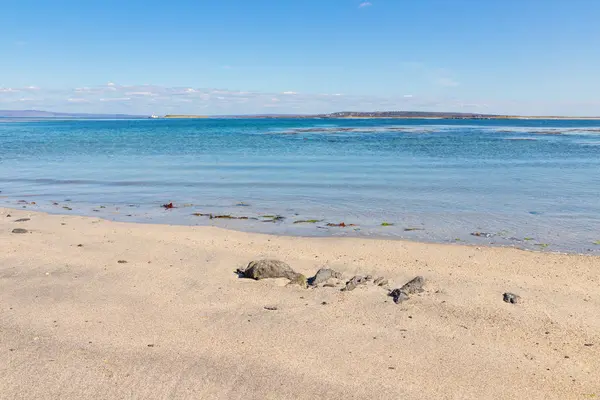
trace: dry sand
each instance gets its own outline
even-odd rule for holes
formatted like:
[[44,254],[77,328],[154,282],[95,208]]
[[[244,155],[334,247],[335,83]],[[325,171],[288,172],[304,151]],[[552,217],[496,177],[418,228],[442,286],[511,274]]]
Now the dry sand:
[[[600,257],[533,253],[521,250],[359,239],[278,237],[229,231],[210,227],[188,227],[116,223],[94,218],[49,215],[21,210],[0,209],[0,399],[577,399],[600,397]],[[371,285],[345,293],[336,288],[302,289],[280,280],[255,281],[238,278],[232,271],[254,259],[277,257],[308,276],[326,264],[350,277],[356,273],[386,276],[396,288],[419,273],[427,279],[426,291],[397,306],[384,289]],[[514,305],[501,301],[505,290],[522,295],[522,302]],[[10,233],[15,228],[26,228],[27,234]],[[27,216],[31,221],[14,222]]]

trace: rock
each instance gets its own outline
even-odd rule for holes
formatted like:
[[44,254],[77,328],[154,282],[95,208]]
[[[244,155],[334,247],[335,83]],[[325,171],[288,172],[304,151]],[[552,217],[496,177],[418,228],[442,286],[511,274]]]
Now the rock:
[[393,297],[394,303],[398,304],[408,299],[409,299],[409,295],[423,292],[424,278],[421,276],[417,276],[407,283],[400,288],[395,289],[390,292],[389,296]]
[[503,294],[503,301],[507,303],[513,304],[517,304],[519,302],[520,296],[517,295],[512,293],[511,293],[508,292]]
[[351,291],[353,290],[360,285],[363,285],[367,283],[367,282],[366,278],[362,276],[356,275],[346,282],[346,286],[341,290],[344,291]]
[[250,262],[245,269],[238,269],[236,272],[243,277],[257,280],[273,278],[288,278],[292,284],[298,284],[303,287],[307,287],[307,280],[305,276],[296,272],[286,263],[278,260],[270,259],[264,259]]
[[25,222],[30,221],[30,218],[21,218],[14,221],[15,222]]
[[392,290],[389,294],[389,296],[393,297],[394,303],[399,304],[404,301],[409,299],[409,296],[400,289],[398,289],[400,288]]
[[128,262],[125,260],[118,260],[119,265],[120,264],[124,264]]
[[399,289],[408,295],[418,293],[420,293],[424,291],[423,287],[424,283],[424,279],[422,276],[418,276],[413,279],[405,284]]
[[366,275],[365,278],[366,281],[370,281],[373,280],[373,276],[371,275]]
[[322,285],[324,286],[322,287],[329,287],[334,288],[336,285],[333,283],[326,283]]
[[380,286],[384,286],[388,284],[388,280],[383,277],[377,277],[373,282],[375,285]]
[[12,233],[19,234],[29,233],[28,232],[28,230],[21,228],[16,228],[12,230]]
[[276,306],[265,306],[264,308],[265,310],[274,311],[278,310],[278,307]]
[[481,237],[490,238],[495,236],[496,235],[492,233],[480,232],[474,232],[470,234],[473,236]]
[[342,278],[342,274],[338,272],[331,269],[326,268],[322,268],[317,271],[314,277],[308,278],[308,284],[311,286],[316,286],[322,283],[326,283],[329,279],[333,278],[340,279]]

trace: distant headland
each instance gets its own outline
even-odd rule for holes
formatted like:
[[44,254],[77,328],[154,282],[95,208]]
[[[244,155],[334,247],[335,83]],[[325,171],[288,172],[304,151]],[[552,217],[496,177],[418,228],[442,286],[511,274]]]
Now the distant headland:
[[358,111],[348,111],[320,114],[264,114],[242,115],[203,115],[169,114],[163,116],[149,115],[109,114],[77,113],[67,113],[32,110],[0,110],[0,118],[29,119],[201,119],[218,118],[241,119],[379,119],[423,119],[466,120],[481,119],[494,120],[523,119],[541,119],[600,120],[600,117],[551,116],[530,116],[510,115],[446,112],[402,111],[376,111],[372,112]]

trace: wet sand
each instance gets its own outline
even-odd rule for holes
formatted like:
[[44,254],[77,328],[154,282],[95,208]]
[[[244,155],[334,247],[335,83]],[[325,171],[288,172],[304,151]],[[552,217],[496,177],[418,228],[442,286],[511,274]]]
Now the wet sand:
[[[600,257],[538,253],[511,249],[348,238],[298,238],[245,233],[210,227],[190,227],[120,223],[89,217],[63,216],[0,208],[0,399],[396,399],[582,399],[600,396]],[[256,281],[238,278],[233,270],[259,258],[278,258],[309,277],[325,265],[342,272],[347,280],[356,273],[386,277],[395,289],[418,274],[426,277],[425,291],[397,306],[384,289],[370,284],[346,293],[337,288],[306,289],[287,285],[284,279]],[[502,294],[509,291],[522,296],[518,304],[503,303]],[[11,233],[18,227],[28,233]]]

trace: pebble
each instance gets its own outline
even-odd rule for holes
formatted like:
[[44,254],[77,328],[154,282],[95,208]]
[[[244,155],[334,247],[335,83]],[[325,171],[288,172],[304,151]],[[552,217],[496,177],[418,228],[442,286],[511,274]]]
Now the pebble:
[[28,232],[28,230],[21,228],[16,228],[12,230],[12,233],[19,234],[29,233]]
[[517,304],[519,302],[520,296],[517,295],[512,293],[511,293],[508,292],[503,294],[503,301],[507,303],[513,304]]

